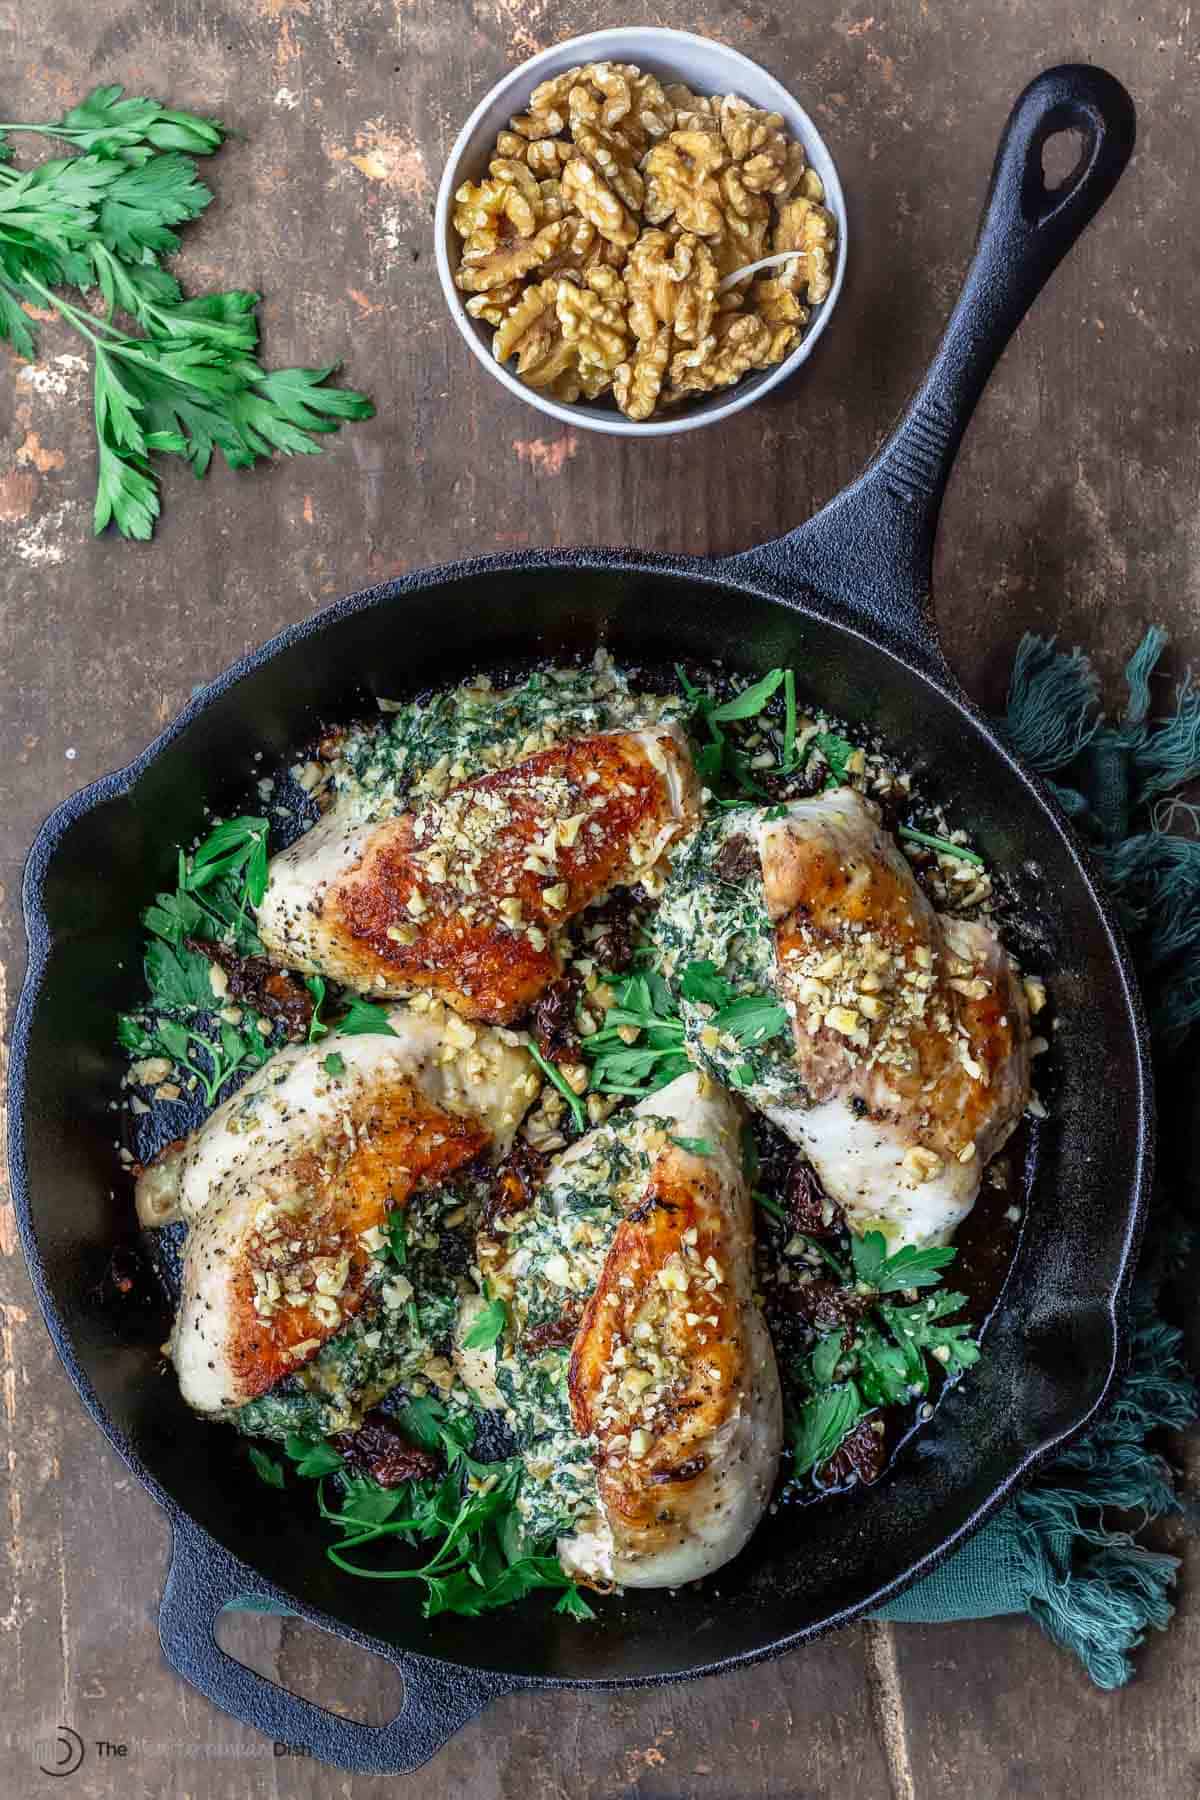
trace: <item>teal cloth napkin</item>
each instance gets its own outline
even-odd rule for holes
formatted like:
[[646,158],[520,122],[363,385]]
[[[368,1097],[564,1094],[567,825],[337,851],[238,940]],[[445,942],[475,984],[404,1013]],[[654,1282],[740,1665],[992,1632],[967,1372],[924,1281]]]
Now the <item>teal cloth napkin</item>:
[[[1181,1356],[1181,1333],[1158,1316],[1156,1274],[1184,1228],[1166,1197],[1158,1197],[1148,1230],[1135,1306],[1136,1323],[1129,1368],[1111,1408],[1092,1432],[1061,1455],[960,1550],[875,1616],[897,1622],[941,1622],[1027,1613],[1057,1642],[1077,1654],[1096,1686],[1115,1689],[1131,1677],[1131,1654],[1149,1629],[1167,1626],[1178,1558],[1146,1549],[1137,1539],[1147,1524],[1178,1507],[1172,1469],[1152,1443],[1156,1432],[1189,1426],[1199,1415],[1197,1388]],[[1200,840],[1195,809],[1174,796],[1200,773],[1200,690],[1185,678],[1166,717],[1151,720],[1151,679],[1167,640],[1158,628],[1149,631],[1126,668],[1129,699],[1120,718],[1110,723],[1099,712],[1097,679],[1087,657],[1028,634],[1017,650],[1003,725],[1023,760],[1046,777],[1096,858],[1130,939],[1154,1030],[1157,1059],[1170,1061],[1200,1017]],[[246,1595],[230,1604],[236,1609],[287,1613],[272,1602]],[[1113,1515],[1137,1515],[1136,1531]]]

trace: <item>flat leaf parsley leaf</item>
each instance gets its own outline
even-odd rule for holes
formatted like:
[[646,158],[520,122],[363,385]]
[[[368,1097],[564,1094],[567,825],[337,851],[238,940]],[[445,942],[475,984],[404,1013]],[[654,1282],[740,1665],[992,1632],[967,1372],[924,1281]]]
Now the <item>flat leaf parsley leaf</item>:
[[680,992],[685,1000],[714,1008],[709,1021],[717,1031],[730,1037],[743,1049],[756,1047],[790,1030],[790,1019],[785,1007],[771,996],[759,994],[740,994],[711,961],[699,960],[686,964],[680,979]]
[[307,1437],[297,1433],[289,1433],[285,1442],[285,1452],[295,1467],[295,1472],[302,1477],[317,1478],[340,1471],[345,1467],[344,1458],[324,1439]]
[[[317,976],[305,976],[304,984],[314,1002],[306,1039],[310,1044],[317,1042],[329,1032],[329,1027],[322,1017],[322,1011],[327,995],[327,986],[324,978]],[[339,1073],[343,1071],[329,1069],[329,1058],[325,1064],[329,1073]]]
[[256,1473],[265,1484],[283,1490],[286,1485],[283,1465],[254,1445],[248,1447],[249,1459]]
[[792,1437],[795,1475],[802,1475],[819,1466],[830,1458],[861,1417],[864,1411],[859,1394],[852,1383],[822,1390],[805,1403]]
[[707,707],[707,717],[718,723],[738,721],[757,717],[785,679],[785,672],[781,667],[772,670],[732,699],[720,705]]
[[486,1350],[493,1347],[508,1327],[508,1310],[503,1298],[489,1298],[487,1303],[463,1338],[463,1344],[466,1349]]
[[344,1035],[366,1035],[373,1034],[397,1036],[396,1030],[389,1024],[386,1009],[352,996],[347,998],[347,1010],[337,1022],[336,1029]]
[[941,1281],[940,1271],[954,1259],[956,1252],[952,1246],[931,1246],[924,1248],[906,1245],[889,1257],[883,1233],[872,1231],[861,1236],[853,1235],[851,1245],[854,1271],[858,1281],[880,1293],[887,1293],[929,1287]]

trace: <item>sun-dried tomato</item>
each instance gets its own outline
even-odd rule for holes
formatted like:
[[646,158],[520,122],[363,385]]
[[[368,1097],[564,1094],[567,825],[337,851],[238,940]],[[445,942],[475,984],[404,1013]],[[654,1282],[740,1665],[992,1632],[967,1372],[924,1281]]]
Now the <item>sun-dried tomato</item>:
[[822,789],[825,782],[825,772],[814,763],[806,762],[805,766],[791,772],[754,770],[755,780],[769,798],[775,803],[783,803],[793,799],[810,797]]
[[544,1173],[547,1158],[519,1137],[509,1153],[494,1171],[490,1188],[482,1209],[479,1228],[488,1232],[497,1218],[522,1211],[530,1205]]
[[600,906],[588,910],[583,921],[588,928],[585,942],[587,951],[601,970],[618,974],[627,971],[632,961],[638,935],[635,898],[630,890],[621,890]]
[[883,1434],[874,1430],[871,1420],[862,1420],[850,1433],[835,1452],[816,1472],[817,1484],[828,1487],[843,1486],[853,1478],[863,1485],[869,1485],[877,1480],[883,1472],[887,1456],[886,1440]]
[[785,1201],[793,1229],[801,1234],[819,1239],[836,1237],[846,1230],[845,1216],[840,1206],[827,1195],[816,1171],[811,1164],[798,1157],[793,1164],[788,1177]]
[[411,1443],[392,1419],[378,1409],[366,1415],[357,1429],[335,1435],[329,1440],[353,1474],[369,1477],[385,1488],[393,1488],[406,1481],[433,1477],[441,1472],[443,1465],[440,1457]]
[[543,1057],[552,1062],[566,1061],[577,1062],[581,1054],[580,1040],[575,1021],[579,990],[577,978],[563,975],[551,985],[533,1007],[530,1019],[532,1035]]
[[743,833],[738,833],[727,839],[716,857],[714,867],[720,879],[735,886],[758,875],[761,868],[759,854],[751,839]]
[[808,1282],[794,1284],[779,1290],[780,1302],[819,1333],[854,1324],[859,1319],[870,1304],[870,1296],[864,1296],[830,1279],[819,1278]]
[[545,1321],[531,1328],[521,1340],[521,1348],[527,1355],[535,1356],[550,1348],[566,1348],[572,1344],[577,1333],[581,1317],[581,1304],[567,1304],[557,1318]]
[[213,941],[189,937],[184,940],[188,948],[204,956],[224,970],[228,980],[227,994],[229,1001],[244,1002],[266,1017],[284,1021],[290,1038],[297,1039],[306,1036],[313,1012],[313,999],[299,977],[275,968],[263,958],[241,955],[228,946]]

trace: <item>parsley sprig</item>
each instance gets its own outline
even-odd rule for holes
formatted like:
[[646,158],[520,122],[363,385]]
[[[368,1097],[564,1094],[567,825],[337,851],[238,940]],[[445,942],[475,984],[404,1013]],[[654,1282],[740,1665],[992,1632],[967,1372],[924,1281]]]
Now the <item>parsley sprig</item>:
[[251,911],[261,901],[266,884],[268,823],[263,817],[242,816],[220,823],[190,854],[179,852],[175,891],[159,893],[141,917],[149,935],[143,960],[150,1004],[139,1010],[118,1016],[117,1041],[139,1059],[161,1054],[173,1064],[186,1088],[198,1087],[210,1108],[234,1075],[262,1066],[272,1052],[271,1031],[260,1029],[260,1014],[241,1003],[237,1022],[223,1017],[212,983],[212,962],[185,940],[219,942],[246,956],[262,953]]
[[685,1000],[713,1008],[708,1022],[719,1032],[732,1038],[742,1048],[755,1048],[790,1031],[790,1019],[785,1007],[771,995],[739,992],[717,969],[715,964],[707,960],[698,960],[687,963],[680,976],[680,992]]
[[[596,1092],[642,1099],[687,1072],[693,1066],[684,1048],[686,1029],[667,981],[651,966],[623,976],[609,974],[602,977],[614,992],[614,1004],[608,1009],[602,1029],[583,1040],[583,1052],[591,1067],[591,1087]],[[684,999],[712,1007],[711,1022],[744,1049],[757,1048],[790,1029],[785,1007],[768,995],[739,993],[709,961],[694,961],[684,966],[678,988]]]
[[592,1089],[603,1094],[644,1098],[688,1071],[692,1066],[684,1050],[684,1026],[665,980],[653,969],[641,968],[624,975],[608,974],[602,977],[614,994],[614,1003],[606,1013],[604,1027],[583,1040],[583,1053],[590,1066]]
[[[791,668],[776,668],[723,703],[692,683],[678,665],[675,671],[686,698],[693,707],[692,730],[702,741],[696,760],[701,779],[717,793],[717,807],[736,806],[769,798],[758,775],[765,772],[775,776],[795,774],[817,754],[827,769],[826,788],[833,788],[849,780],[849,765],[857,746],[839,733],[826,729],[815,731],[807,739],[803,757],[798,744],[798,712],[795,673]],[[724,727],[753,724],[775,744],[775,765],[766,771],[757,770],[757,760],[739,745],[737,731],[729,732]],[[783,718],[780,722],[777,708],[768,711],[781,687],[783,691]]]
[[[516,1502],[523,1471],[520,1457],[487,1464],[472,1457],[475,1421],[428,1396],[413,1400],[397,1416],[405,1435],[423,1449],[443,1454],[447,1472],[439,1478],[407,1481],[393,1490],[347,1472],[342,1457],[323,1440],[290,1434],[284,1448],[297,1476],[318,1479],[318,1507],[322,1518],[339,1533],[325,1553],[344,1572],[369,1580],[422,1582],[425,1588],[423,1611],[427,1618],[448,1611],[473,1617],[506,1606],[541,1588],[560,1593],[554,1610],[584,1621],[595,1614],[547,1546],[530,1546],[523,1537]],[[391,1541],[406,1549],[433,1545],[432,1553],[415,1566],[363,1561],[363,1552]],[[286,1489],[286,1472],[279,1460],[251,1445],[249,1459],[262,1480],[272,1488]],[[338,1492],[331,1498],[326,1492],[326,1476],[337,1477]]]
[[[682,668],[677,665],[676,674],[686,698],[694,706],[693,729],[707,738],[696,755],[697,770],[703,782],[712,790],[731,785],[739,798],[765,798],[765,792],[752,775],[750,756],[738,746],[735,736],[725,731],[723,726],[757,718],[785,679],[786,672],[781,668],[775,669],[727,701],[720,703],[690,682]],[[794,709],[794,676],[791,702]]]
[[[198,217],[212,199],[191,158],[218,150],[226,134],[219,122],[164,107],[152,98],[123,98],[120,86],[98,88],[60,121],[0,126],[0,336],[29,361],[38,351],[25,305],[47,306],[91,347],[94,370],[94,419],[99,463],[93,525],[98,534],[111,523],[125,536],[148,540],[161,506],[150,458],[158,452],[183,457],[202,476],[217,449],[232,468],[244,468],[274,454],[316,454],[316,437],[374,412],[365,395],[325,385],[336,366],[268,372],[258,360],[257,293],[236,290],[185,300],[178,283],[160,261],[180,248],[176,226]],[[60,138],[78,153],[21,172],[10,166],[6,130]],[[61,292],[65,288],[95,298],[82,307]],[[116,313],[127,316],[135,331],[116,324]]]
[[115,155],[136,166],[157,150],[183,151],[193,155],[207,155],[220,147],[226,131],[217,121],[186,112],[175,111],[150,98],[124,98],[122,85],[99,86],[59,120],[50,124],[0,123],[0,134],[12,131],[53,137],[71,143],[78,151]]
[[965,1295],[944,1289],[903,1304],[889,1297],[940,1286],[943,1271],[956,1256],[953,1246],[904,1247],[889,1257],[882,1232],[851,1236],[852,1270],[840,1269],[843,1279],[851,1277],[867,1306],[857,1323],[820,1334],[796,1371],[804,1395],[790,1428],[794,1474],[799,1477],[820,1469],[859,1424],[880,1409],[905,1404],[929,1395],[932,1363],[946,1380],[958,1377],[979,1359],[969,1322],[949,1317],[965,1305]]

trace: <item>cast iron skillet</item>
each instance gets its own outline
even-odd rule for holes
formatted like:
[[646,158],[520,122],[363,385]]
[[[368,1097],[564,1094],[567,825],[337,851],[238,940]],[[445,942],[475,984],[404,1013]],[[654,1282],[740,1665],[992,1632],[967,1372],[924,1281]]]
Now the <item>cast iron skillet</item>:
[[[764,547],[719,561],[595,550],[496,557],[432,570],[350,597],[292,628],[212,683],[142,757],[63,804],[42,829],[28,863],[25,892],[30,961],[13,1043],[11,1164],[16,1207],[29,1266],[57,1349],[96,1422],[171,1518],[175,1544],[161,1612],[162,1647],[173,1666],[226,1711],[346,1769],[392,1773],[416,1768],[491,1698],[520,1686],[641,1683],[720,1670],[793,1647],[891,1596],[956,1546],[1043,1460],[1096,1414],[1120,1366],[1127,1287],[1151,1160],[1152,1104],[1143,1022],[1125,953],[1108,907],[1060,813],[966,698],[941,656],[929,610],[931,552],[938,509],[954,454],[986,378],[1029,304],[1115,185],[1134,145],[1134,107],[1119,82],[1098,69],[1071,65],[1044,72],[1017,102],[1001,143],[976,255],[931,371],[901,423],[863,476],[807,525]],[[113,1015],[138,994],[139,910],[169,874],[166,846],[202,828],[202,806],[241,798],[257,752],[283,759],[325,720],[352,715],[372,692],[394,695],[492,661],[589,651],[598,642],[641,662],[721,658],[750,674],[787,661],[826,705],[936,768],[937,790],[999,868],[1014,874],[1026,912],[1041,921],[1056,1019],[1054,1111],[1041,1143],[1020,1243],[976,1373],[947,1397],[878,1488],[765,1522],[739,1560],[701,1587],[610,1602],[592,1626],[557,1620],[536,1603],[488,1620],[422,1619],[411,1593],[345,1578],[328,1561],[310,1493],[268,1498],[223,1428],[199,1423],[159,1371],[158,1333],[100,1305],[96,1286],[132,1211],[126,1185],[114,1192],[113,1099],[122,1066],[113,1044]],[[222,1603],[247,1593],[278,1602],[396,1661],[406,1681],[405,1710],[382,1729],[338,1719],[248,1671],[215,1646],[212,1624]],[[1082,159],[1064,185],[1048,193],[1040,159],[1046,138],[1065,128],[1082,134]]]

